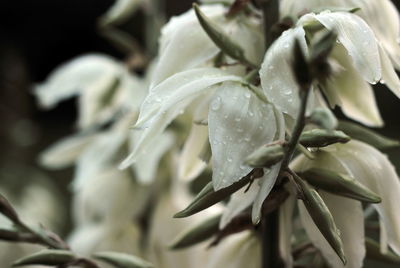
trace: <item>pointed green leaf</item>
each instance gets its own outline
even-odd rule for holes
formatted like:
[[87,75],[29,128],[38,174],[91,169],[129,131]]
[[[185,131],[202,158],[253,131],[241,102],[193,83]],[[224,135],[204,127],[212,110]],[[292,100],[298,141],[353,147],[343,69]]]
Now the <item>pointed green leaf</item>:
[[186,230],[177,237],[174,240],[169,247],[172,249],[180,249],[188,247],[204,241],[206,240],[218,232],[219,228],[219,222],[221,218],[221,214],[213,216]]
[[301,198],[308,212],[316,225],[320,231],[332,248],[336,253],[344,264],[346,264],[346,259],[344,254],[343,245],[340,236],[340,232],[335,223],[333,217],[328,208],[321,197],[316,190],[310,187],[308,183],[301,178],[296,174],[292,173],[296,183],[300,187]]
[[362,141],[375,147],[382,150],[396,147],[400,147],[400,141],[398,140],[391,139],[379,134],[376,132],[360,125],[347,121],[339,121],[338,129],[343,131],[353,138]]
[[93,255],[94,258],[105,262],[114,266],[118,268],[150,268],[154,265],[136,256],[131,255],[123,253],[115,252],[98,252],[94,254]]
[[68,263],[76,259],[76,256],[70,251],[64,250],[60,250],[46,249],[26,257],[24,257],[14,262],[13,265],[14,267],[18,266],[33,265],[46,265],[50,266],[55,265],[60,265]]
[[285,152],[283,146],[279,144],[274,144],[272,145],[266,145],[259,148],[251,154],[246,158],[244,163],[249,166],[253,167],[268,168],[282,160]]
[[300,138],[300,142],[303,146],[308,147],[324,147],[332,144],[339,143],[347,143],[351,138],[341,131],[321,129],[314,129],[312,130],[303,132]]
[[224,53],[233,58],[249,65],[255,68],[258,68],[255,65],[247,60],[244,54],[244,50],[227,35],[221,27],[214,22],[209,19],[200,9],[198,5],[194,2],[193,7],[201,26],[218,48],[220,48]]
[[393,252],[388,252],[385,254],[381,252],[380,245],[379,243],[370,238],[366,238],[365,240],[366,250],[366,258],[367,258],[388,263],[400,265],[400,257],[392,253]]
[[343,174],[336,173],[329,170],[316,168],[312,168],[302,173],[302,177],[315,187],[334,194],[354,199],[365,202],[374,203],[380,203],[381,199],[378,195],[373,192],[356,180],[347,175]]
[[174,218],[182,218],[190,216],[210,207],[215,204],[225,199],[235,192],[237,191],[247,184],[253,179],[256,178],[261,177],[263,172],[262,169],[255,169],[247,175],[231,185],[218,191],[214,191],[213,184],[214,183],[210,182],[206,185],[189,205],[183,210],[174,215]]

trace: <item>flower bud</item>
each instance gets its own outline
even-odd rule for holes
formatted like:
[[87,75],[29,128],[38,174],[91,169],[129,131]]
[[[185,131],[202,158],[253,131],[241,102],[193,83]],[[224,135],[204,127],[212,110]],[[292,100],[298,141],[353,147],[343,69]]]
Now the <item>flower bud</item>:
[[317,147],[325,147],[332,144],[339,143],[347,143],[351,138],[341,131],[336,131],[321,129],[314,129],[312,130],[303,132],[300,138],[300,142],[303,146],[316,148]]
[[313,110],[313,111],[309,118],[310,122],[319,126],[324,129],[332,130],[336,128],[338,124],[338,121],[335,116],[330,109],[323,107],[318,107]]
[[285,152],[283,146],[279,144],[275,144],[273,145],[269,145],[263,146],[258,149],[248,156],[245,161],[245,164],[251,166],[251,167],[268,168],[282,160]]
[[94,254],[93,255],[94,258],[105,262],[116,267],[125,268],[150,268],[155,267],[150,263],[136,256],[130,255],[125,253],[113,252],[99,252]]
[[313,168],[302,173],[302,177],[315,187],[334,194],[342,196],[347,197],[361,201],[373,203],[377,203],[381,202],[381,198],[373,192],[363,185],[356,180],[346,175],[333,172],[328,170],[316,168]]

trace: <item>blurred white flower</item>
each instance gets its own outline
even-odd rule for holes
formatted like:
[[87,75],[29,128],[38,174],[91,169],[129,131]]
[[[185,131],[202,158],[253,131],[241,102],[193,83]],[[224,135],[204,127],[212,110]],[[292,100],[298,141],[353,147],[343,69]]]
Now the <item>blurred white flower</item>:
[[[302,172],[312,167],[322,167],[325,169],[349,175],[377,194],[382,198],[382,202],[377,204],[372,205],[378,212],[383,227],[384,237],[387,237],[387,241],[381,240],[382,243],[386,243],[398,254],[400,254],[400,218],[397,205],[400,195],[400,182],[394,168],[385,155],[374,148],[364,143],[355,140],[346,144],[334,145],[324,148],[317,152],[315,160],[309,160],[302,156],[295,160],[292,164],[292,168],[296,171]],[[351,199],[331,194],[320,190],[319,192],[324,201],[333,215],[335,222],[341,233],[344,248],[344,252],[348,260],[347,267],[362,267],[363,260],[365,256],[364,229],[364,217],[361,202]],[[314,244],[321,252],[329,263],[334,267],[344,267],[340,260],[319,231],[301,202],[299,202],[300,214],[303,225],[308,235]]]

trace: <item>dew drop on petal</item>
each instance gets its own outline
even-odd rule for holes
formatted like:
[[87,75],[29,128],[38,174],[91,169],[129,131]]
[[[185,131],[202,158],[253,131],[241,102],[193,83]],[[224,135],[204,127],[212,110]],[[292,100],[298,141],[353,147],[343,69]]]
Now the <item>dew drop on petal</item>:
[[218,97],[214,99],[211,104],[211,109],[214,111],[216,111],[220,109],[221,105],[221,99],[222,98]]

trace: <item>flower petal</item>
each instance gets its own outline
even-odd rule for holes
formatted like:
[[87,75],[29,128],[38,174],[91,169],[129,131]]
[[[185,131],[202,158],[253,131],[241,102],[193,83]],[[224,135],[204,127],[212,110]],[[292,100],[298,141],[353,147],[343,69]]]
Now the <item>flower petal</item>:
[[[193,10],[191,10],[177,17],[173,17],[169,22],[162,30],[160,41],[160,49],[159,53],[160,57],[154,71],[151,81],[150,88],[153,88],[167,78],[184,70],[201,66],[208,60],[215,56],[219,50],[214,44],[201,27]],[[225,9],[222,5],[203,6],[201,9],[209,18],[221,20],[224,14]]]
[[362,266],[365,255],[364,228],[364,218],[361,203],[347,198],[336,196],[322,191],[318,191],[331,212],[337,226],[341,233],[341,237],[343,244],[344,252],[347,259],[347,264],[345,267],[337,255],[323,236],[313,221],[303,203],[299,201],[300,216],[303,226],[312,242],[321,252],[329,264],[334,268],[338,267],[361,268]]
[[382,68],[382,78],[381,83],[385,83],[390,90],[399,98],[400,98],[400,80],[394,69],[393,65],[384,49],[380,46],[379,45]]
[[176,74],[166,80],[153,89],[142,104],[141,111],[136,127],[144,128],[141,133],[134,150],[123,162],[120,166],[122,169],[127,167],[135,161],[139,154],[145,154],[153,144],[153,142],[176,117],[195,99],[202,94],[206,93],[208,89],[212,86],[219,83],[230,80],[235,81],[241,81],[240,77],[230,75],[216,68],[201,68],[190,70]]
[[223,213],[220,223],[219,228],[222,229],[232,221],[232,219],[239,215],[243,211],[252,205],[260,188],[260,186],[255,182],[249,189],[248,191],[245,191],[246,186],[241,189],[233,194],[232,195]]
[[40,163],[47,168],[55,169],[59,169],[67,167],[74,164],[85,149],[95,137],[94,135],[84,135],[78,134],[66,138],[52,145],[40,154],[39,159]]
[[386,156],[376,149],[364,143],[357,141],[350,141],[347,146],[335,146],[336,151],[331,154],[347,169],[348,173],[358,180],[368,188],[379,195],[382,199],[381,203],[373,205],[377,210],[385,226],[387,232],[388,242],[391,247],[396,253],[400,255],[400,216],[398,212],[398,206],[400,194],[400,181],[393,166],[389,161]]
[[338,35],[338,39],[345,48],[352,59],[356,70],[360,72],[364,79],[371,83],[377,83],[381,78],[381,67],[378,46],[373,32],[366,22],[356,15],[348,12],[323,12],[316,15],[309,14],[304,17],[312,16],[328,29],[336,31]]
[[345,114],[349,117],[369,126],[382,126],[383,122],[376,103],[372,87],[362,78],[357,70],[353,66],[350,58],[347,54],[344,47],[338,44],[333,49],[332,56],[344,69],[337,72],[328,80],[324,88],[326,91],[331,92],[339,98],[341,108]]
[[[217,190],[229,186],[250,172],[252,168],[243,164],[244,159],[256,149],[262,145],[271,142],[275,136],[276,128],[276,124],[275,117],[272,106],[263,102],[248,88],[237,82],[226,82],[219,87],[210,105],[208,123],[209,121],[209,136],[212,153],[213,179],[214,189]],[[260,125],[260,121],[265,123]]]
[[[140,155],[132,167],[138,181],[144,184],[149,184],[155,179],[160,161],[163,155],[171,148],[175,141],[175,137],[172,132],[168,132],[163,133],[159,136],[157,140],[157,144],[152,150],[145,154]],[[134,146],[134,140],[133,143]]]
[[299,41],[304,53],[307,55],[308,53],[304,29],[299,27],[286,31],[275,41],[266,53],[260,72],[261,84],[264,92],[268,99],[278,107],[283,112],[289,115],[293,118],[296,118],[297,112],[300,102],[298,91],[298,86],[293,75],[292,69],[293,49],[296,38]]
[[116,77],[120,71],[120,67],[115,60],[108,56],[97,54],[91,54],[76,58],[56,68],[49,76],[44,83],[37,85],[34,90],[35,95],[39,98],[40,105],[47,109],[55,106],[58,102],[77,95],[90,88],[107,88],[112,81],[114,77]]

